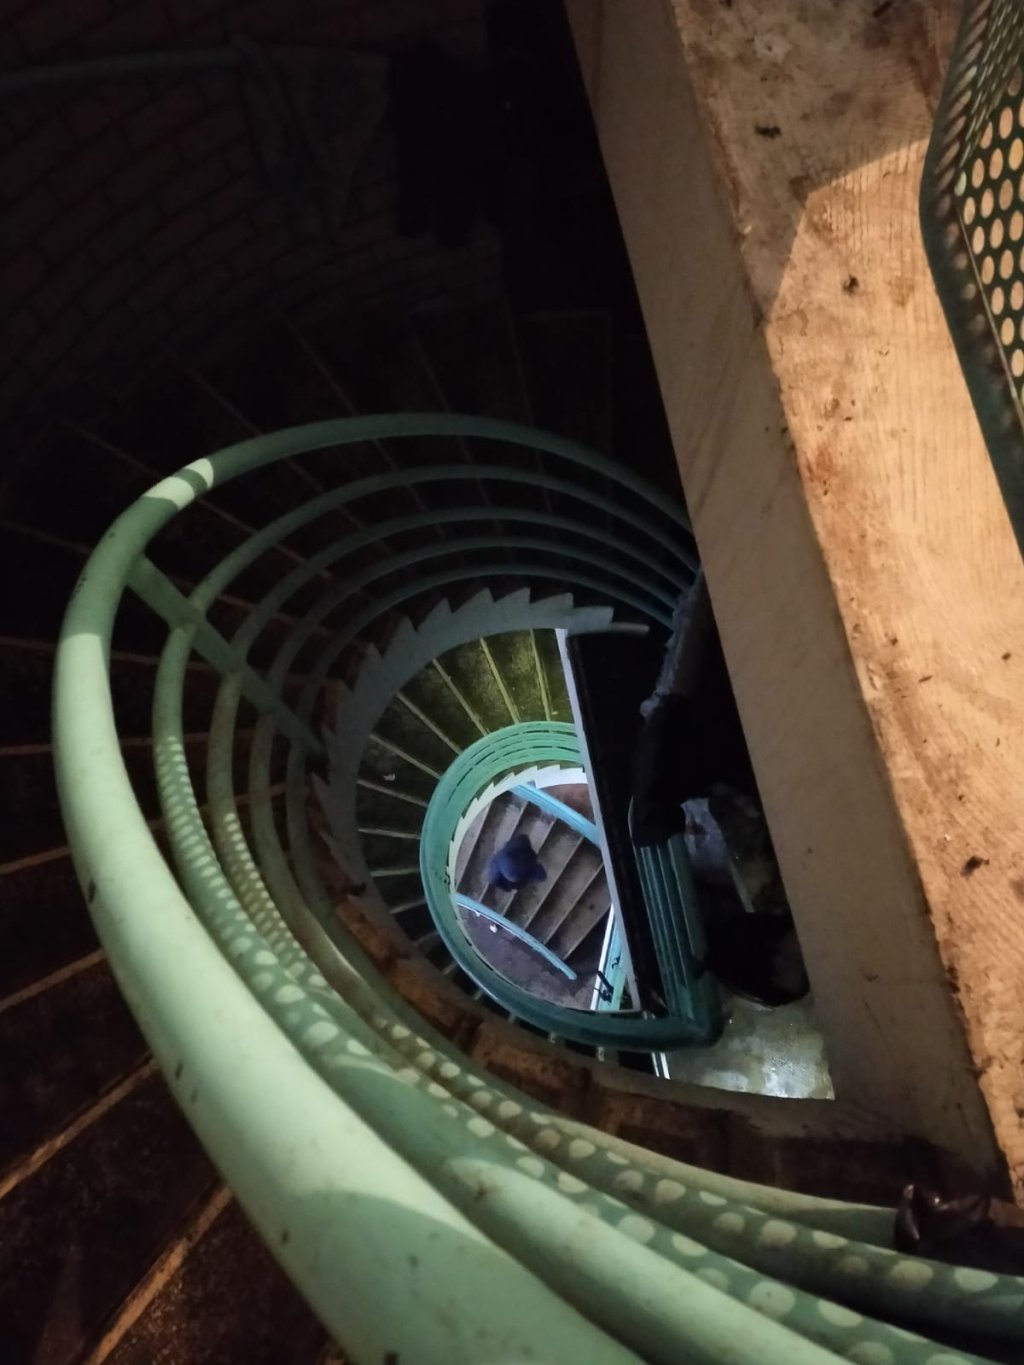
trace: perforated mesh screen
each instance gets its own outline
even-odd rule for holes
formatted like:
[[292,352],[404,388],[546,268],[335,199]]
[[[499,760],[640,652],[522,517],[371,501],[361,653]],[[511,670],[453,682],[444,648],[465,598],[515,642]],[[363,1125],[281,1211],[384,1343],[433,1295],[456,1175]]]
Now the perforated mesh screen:
[[929,149],[922,189],[922,225],[930,263],[1015,529],[1024,548],[1024,7],[1019,0],[973,0],[968,4]]

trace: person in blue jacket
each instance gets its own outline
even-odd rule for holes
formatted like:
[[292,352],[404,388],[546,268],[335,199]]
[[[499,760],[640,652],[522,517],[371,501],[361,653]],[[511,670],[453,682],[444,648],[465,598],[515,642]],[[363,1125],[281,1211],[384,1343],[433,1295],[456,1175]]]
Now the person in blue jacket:
[[540,862],[527,836],[523,834],[516,834],[491,858],[487,869],[488,884],[504,891],[518,890],[531,882],[546,880],[547,874]]

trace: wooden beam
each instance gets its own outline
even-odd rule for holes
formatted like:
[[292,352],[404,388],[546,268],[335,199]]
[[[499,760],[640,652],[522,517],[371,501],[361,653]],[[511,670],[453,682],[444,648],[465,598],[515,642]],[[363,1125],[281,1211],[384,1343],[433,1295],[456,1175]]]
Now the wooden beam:
[[810,970],[837,1094],[955,1152],[982,1174],[1024,1190],[1024,837],[1024,571],[926,267],[916,212],[921,169],[951,30],[952,5],[921,0],[775,0],[565,0],[648,327],[683,481],[759,781]]

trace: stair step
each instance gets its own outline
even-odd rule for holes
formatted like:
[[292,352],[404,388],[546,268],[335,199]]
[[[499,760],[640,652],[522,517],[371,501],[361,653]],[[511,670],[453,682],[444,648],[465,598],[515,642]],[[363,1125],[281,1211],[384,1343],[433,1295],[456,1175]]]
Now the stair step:
[[573,723],[573,716],[555,630],[541,630],[534,632],[536,647],[547,684],[553,720],[564,723]]
[[402,829],[397,826],[360,826],[359,840],[365,862],[369,867],[386,866],[390,864],[405,865],[415,863],[419,857],[419,836],[417,832]]
[[494,892],[488,893],[487,868],[491,857],[517,832],[527,819],[526,803],[509,793],[504,793],[490,803],[466,863],[466,869],[457,889],[463,893],[486,904],[490,897],[493,901]]
[[356,799],[356,816],[359,827],[395,827],[417,833],[421,829],[425,812],[422,807],[412,804],[397,794],[360,787]]
[[538,665],[538,657],[534,649],[534,637],[542,632],[518,631],[489,636],[486,643],[504,688],[521,721],[546,720],[545,702]]
[[577,899],[570,902],[560,923],[550,933],[547,944],[565,960],[576,966],[575,955],[594,929],[605,921],[610,909],[610,895],[603,863],[595,862],[591,879]]
[[[407,682],[402,689],[407,697],[438,724],[442,731],[462,748],[466,748],[482,736],[470,712],[446,683],[435,667],[428,666]],[[470,707],[472,703],[467,697]]]
[[[29,639],[16,636],[0,637],[0,744],[43,743],[49,740],[52,723],[52,675],[55,649],[52,640]],[[148,717],[149,707],[147,702],[137,709]]]
[[[361,311],[357,316],[340,321],[334,318],[304,328],[304,333],[336,374],[344,377],[345,389],[358,411],[366,414],[437,411],[441,405],[429,374],[425,371],[409,321],[404,311],[386,307]],[[435,438],[409,437],[381,442],[389,461],[397,467],[460,461],[465,454],[455,442]],[[436,485],[419,487],[406,495],[404,507],[397,505],[391,515],[400,515],[423,506],[439,509],[451,505],[447,490]]]
[[[253,425],[168,358],[154,376],[147,377],[127,396],[121,408],[100,422],[97,434],[163,474],[169,474],[188,462],[255,435]],[[303,474],[301,462],[278,461],[221,486],[215,495],[218,504],[240,519],[258,528],[286,509],[290,509],[314,496],[320,483]],[[300,550],[314,550],[323,540],[314,532],[296,532],[289,541]]]
[[489,731],[509,726],[514,720],[496,679],[490,662],[479,641],[473,641],[449,651],[441,656],[440,663],[459,691],[469,699]]
[[466,877],[469,861],[478,842],[482,829],[487,818],[489,807],[485,807],[479,811],[466,831],[458,851],[455,872],[454,883],[457,888],[468,886]]
[[582,310],[535,313],[519,318],[517,327],[520,350],[533,407],[533,419],[537,425],[580,442],[600,452],[610,453],[612,446],[612,336],[610,315],[603,311]]
[[453,411],[484,413],[495,418],[524,423],[531,421],[531,403],[525,385],[515,328],[505,303],[484,301],[462,305],[418,308],[412,315],[413,327],[425,351],[428,364],[449,409]]
[[[0,635],[52,638],[56,637],[75,583],[84,565],[84,554],[62,545],[43,540],[29,529],[6,524],[0,535],[0,574],[7,585],[18,585],[17,589],[4,592],[0,601]],[[141,651],[152,653],[161,647],[167,631],[158,618],[128,593],[123,600],[119,613],[119,642]]]
[[595,920],[588,932],[572,946],[566,959],[582,979],[587,979],[592,989],[596,982],[596,972],[600,965],[602,952],[605,942],[607,922],[606,915],[599,915]]
[[392,746],[397,750],[431,769],[438,774],[443,773],[455,758],[455,754],[429,727],[396,701],[392,701],[374,726],[374,734],[383,744]]
[[[523,811],[513,831],[514,835],[525,834],[536,852],[542,849],[555,822],[551,815],[528,802],[524,802]],[[495,888],[487,889],[480,898],[486,904],[508,918],[515,919],[517,904],[534,886],[547,884],[532,882],[520,890],[502,891]]]
[[[55,649],[53,641],[0,635],[0,745],[48,744],[52,727],[52,677]],[[112,654],[110,681],[116,725],[121,736],[132,738],[148,735],[151,727],[152,688],[158,657],[115,650]],[[221,677],[211,667],[193,655],[187,666],[187,680],[183,695],[183,722],[186,733],[196,733],[208,727]],[[287,701],[295,702],[304,680],[299,676],[289,675],[281,692]]]
[[[399,849],[397,853],[391,849],[391,866],[397,867],[408,866],[416,866],[416,871],[387,876],[387,864],[371,867],[375,886],[387,906],[406,904],[423,897],[423,888],[418,866],[418,850],[404,850]],[[401,926],[413,936],[403,921]]]
[[437,780],[386,747],[371,735],[363,755],[359,774],[381,785],[394,785],[401,790],[424,800],[429,800]]
[[[24,591],[6,594],[0,609],[0,637],[57,638],[73,588],[93,547],[87,541],[64,541],[30,527],[5,522],[0,529],[0,571],[6,571],[9,581],[25,584]],[[162,649],[168,631],[164,621],[129,590],[120,603],[114,633],[114,647],[135,653],[156,654]],[[207,615],[210,623],[222,634],[230,638],[249,616],[253,603],[230,592],[219,597]],[[296,622],[296,618],[281,613],[270,620],[250,653],[255,662],[265,663],[281,645]],[[187,595],[194,585],[193,580],[174,577],[172,581],[179,591]],[[326,640],[325,630],[317,633]]]
[[[484,414],[490,417],[524,423],[531,421],[531,405],[526,387],[515,330],[507,307],[503,302],[480,302],[454,307],[419,308],[412,316],[412,324],[423,351],[423,359],[436,383],[436,396],[449,411]],[[472,458],[480,462],[532,469],[543,467],[542,457],[515,444],[467,438],[466,447]],[[501,497],[516,504],[535,505],[528,489],[513,488],[501,490]],[[488,501],[495,501],[493,489],[488,495]]]
[[206,1365],[318,1365],[325,1357],[325,1333],[235,1202],[231,1200],[198,1239],[179,1268],[129,1327],[107,1358],[107,1365],[184,1365],[199,1361]]
[[[0,956],[0,1001],[95,951],[97,944],[84,894],[78,883],[67,848],[62,845],[0,865],[0,929],[5,951]],[[247,793],[240,789],[237,800],[244,831],[251,842]],[[270,790],[279,829],[283,827],[283,789],[277,784]],[[166,842],[159,823],[154,822],[154,838],[167,858]]]
[[0,1055],[5,1059],[0,1081],[0,1111],[6,1116],[0,1130],[0,1170],[6,1169],[52,1133],[67,1125],[77,1112],[142,1063],[148,1049],[125,1003],[105,959],[100,956],[86,969],[7,1009],[0,1000]]
[[421,887],[409,900],[393,905],[392,913],[396,923],[412,942],[427,937],[430,942],[435,931],[434,921],[426,904]]
[[[52,752],[49,744],[0,750],[0,864],[42,852],[65,843],[66,839],[58,802]],[[145,737],[122,746],[122,755],[140,807],[147,819],[156,818],[160,813],[151,738]],[[194,785],[200,794],[205,790],[206,734],[186,736],[185,752]],[[234,752],[236,790],[243,790],[247,784],[247,765],[252,736],[252,731],[236,730]]]
[[0,1000],[96,950],[97,940],[70,858],[66,852],[43,861],[19,865],[15,871],[0,872],[0,940],[4,945],[0,956]]
[[86,1346],[134,1287],[142,1267],[154,1258],[188,1207],[214,1183],[214,1171],[160,1077],[152,1074],[104,1112],[0,1200],[0,1315],[5,1325],[5,1352],[11,1361],[32,1361],[45,1331],[62,1338],[63,1353],[56,1358],[69,1359]]
[[[116,517],[162,477],[161,471],[148,466],[100,438],[66,427],[54,432],[6,500],[5,515],[9,520],[93,547]],[[197,579],[248,536],[252,527],[240,526],[203,498],[183,516],[173,518],[153,541],[150,556],[179,575]],[[254,567],[239,583],[244,590],[268,591],[283,571],[284,553],[277,551],[273,562]],[[60,488],[60,497],[54,497],[54,488]]]
[[[353,410],[342,387],[343,376],[334,376],[315,345],[281,319],[261,327],[244,347],[203,367],[203,376],[253,425],[266,432],[312,422],[350,416]],[[373,472],[380,465],[370,446],[344,447],[345,477]],[[303,463],[316,476],[336,485],[340,481],[337,456],[313,454],[303,457]]]
[[545,903],[566,867],[582,843],[580,836],[560,821],[553,821],[546,836],[536,851],[547,873],[547,879],[543,882],[532,883],[520,890],[509,910],[509,917],[517,923],[535,933],[533,922],[541,906]]
[[142,466],[116,458],[109,448],[88,441],[66,429],[53,432],[5,498],[5,516],[68,538],[97,541],[114,519],[155,481]]
[[582,841],[552,884],[550,890],[528,926],[531,933],[549,945],[582,897],[588,896],[592,889],[596,874],[603,869],[600,851],[586,841]]
[[[52,676],[55,648],[53,641],[8,635],[0,637],[0,745],[48,743],[52,724]],[[151,726],[152,683],[158,661],[155,655],[138,655],[114,651],[111,672],[111,688],[118,732],[130,736],[145,734]],[[186,730],[194,731],[207,726],[220,678],[198,658],[189,662],[187,685],[184,692],[184,722]]]
[[589,1006],[593,983],[580,979],[572,981],[529,946],[480,917],[467,912],[466,919],[467,933],[480,955],[500,973],[538,998],[554,1004],[578,1008]]
[[[280,321],[263,328],[245,348],[193,372],[197,382],[238,414],[250,432],[268,432],[316,421],[352,417],[354,408],[338,382],[329,382],[329,367],[311,342],[303,345],[293,329]],[[371,443],[355,443],[305,453],[270,476],[282,485],[286,476],[298,490],[294,502],[275,507],[276,512],[309,499],[318,489],[327,490],[363,476],[381,472],[380,448]],[[341,508],[322,519],[332,538],[339,538],[366,525],[366,519],[356,510]],[[298,533],[305,548],[310,548],[309,537],[318,533],[312,529]],[[262,504],[264,520],[271,503]]]

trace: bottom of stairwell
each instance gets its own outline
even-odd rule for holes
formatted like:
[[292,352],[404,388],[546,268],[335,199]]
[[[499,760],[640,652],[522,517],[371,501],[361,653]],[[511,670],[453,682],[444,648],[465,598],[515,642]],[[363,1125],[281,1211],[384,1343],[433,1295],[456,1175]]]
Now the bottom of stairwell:
[[594,974],[581,974],[570,980],[502,926],[468,910],[463,914],[463,922],[468,936],[476,949],[485,960],[509,979],[543,1000],[556,1004],[582,1009],[589,1008],[594,989]]
[[[499,797],[480,813],[466,835],[459,889],[502,917],[502,921],[464,906],[461,919],[467,935],[486,962],[532,994],[551,1003],[582,1009],[591,1009],[611,902],[602,852],[557,818],[510,792]],[[517,892],[502,891],[486,882],[487,862],[512,832],[527,835],[547,875],[544,881],[532,882]],[[548,787],[547,794],[592,822],[593,807],[586,783],[569,783]],[[534,947],[515,930],[525,930],[537,943]],[[558,959],[549,961],[545,949]]]

